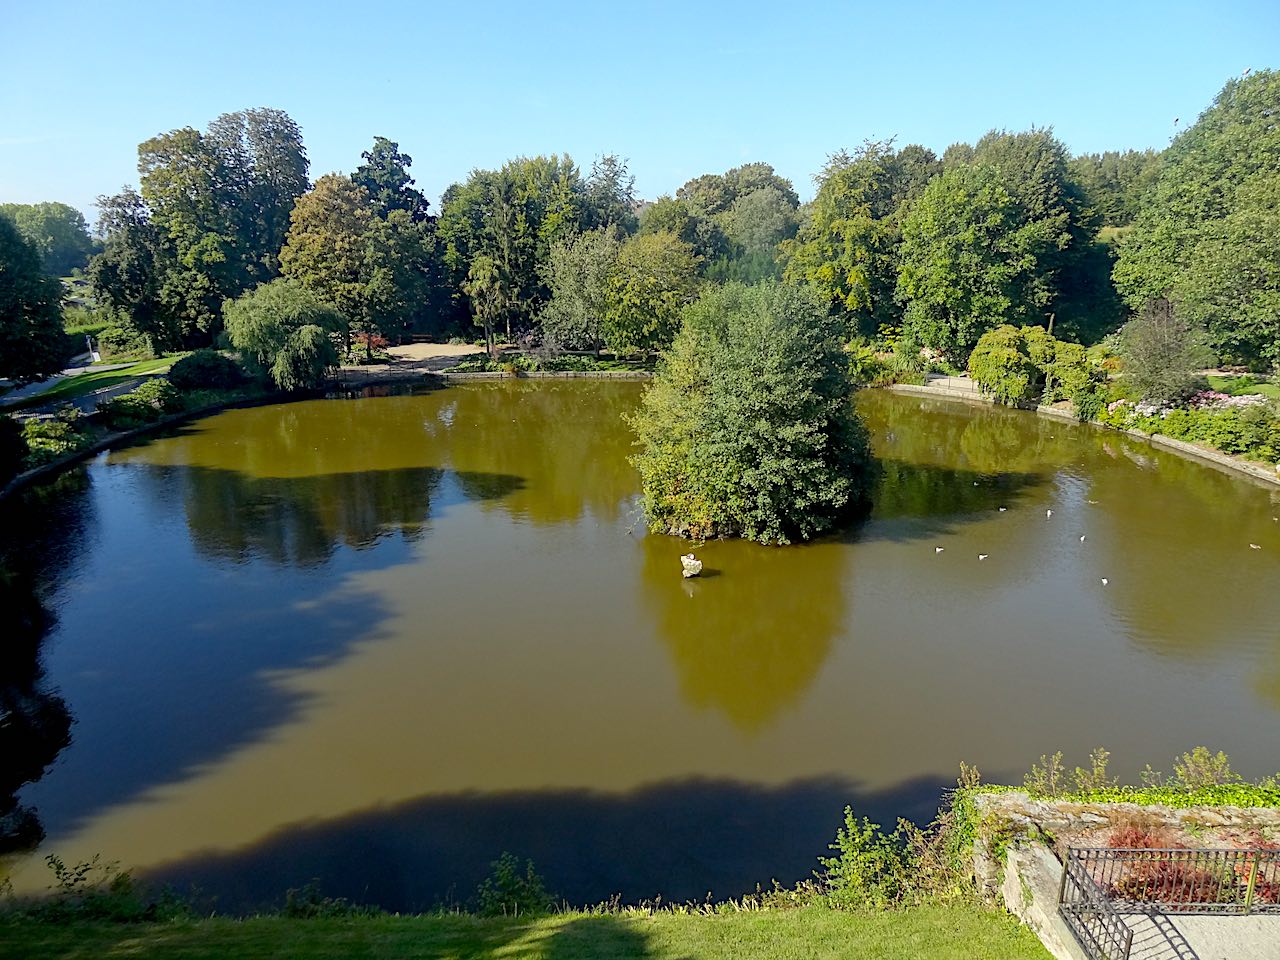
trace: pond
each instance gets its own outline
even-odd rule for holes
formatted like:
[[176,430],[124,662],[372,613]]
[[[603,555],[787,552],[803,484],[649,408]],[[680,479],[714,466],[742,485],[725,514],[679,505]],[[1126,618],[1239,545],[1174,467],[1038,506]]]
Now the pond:
[[[836,538],[786,549],[717,541],[696,548],[707,567],[699,580],[680,578],[682,541],[644,533],[624,416],[636,408],[641,385],[592,381],[513,381],[230,411],[111,455],[3,507],[8,678],[25,721],[6,732],[0,814],[37,849],[11,855],[5,867],[20,891],[46,885],[43,855],[117,860],[143,877],[201,891],[227,910],[280,902],[285,890],[318,879],[321,892],[406,910],[465,900],[502,850],[532,858],[552,889],[571,900],[722,897],[810,875],[848,804],[882,822],[929,818],[963,759],[994,780],[1017,780],[1040,755],[1062,749],[1072,765],[1102,744],[1126,778],[1200,743],[1228,751],[1240,772],[1254,777],[1280,768],[1280,499],[1276,492],[1119,435],[1017,412],[876,392],[857,398],[885,471],[872,517]],[[44,777],[18,787],[55,756]]]

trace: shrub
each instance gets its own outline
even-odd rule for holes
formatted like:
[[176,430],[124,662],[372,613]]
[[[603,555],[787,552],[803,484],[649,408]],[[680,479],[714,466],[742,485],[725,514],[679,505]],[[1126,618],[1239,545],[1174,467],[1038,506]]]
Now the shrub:
[[478,886],[476,895],[477,911],[481,916],[513,916],[546,914],[552,907],[556,898],[547,892],[543,878],[537,874],[531,860],[526,860],[522,871],[519,859],[509,852],[503,852],[499,858],[491,863],[491,873]]
[[1210,446],[1228,454],[1274,463],[1280,460],[1280,417],[1272,407],[1266,404],[1171,409],[1121,400],[1110,404],[1099,417],[1102,422],[1121,429],[1134,429]]
[[892,382],[891,371],[888,364],[881,358],[873,346],[861,340],[855,340],[846,345],[845,350],[848,356],[848,371],[851,382],[857,386],[873,385],[878,386]]
[[1150,302],[1139,316],[1125,324],[1120,333],[1123,376],[1133,384],[1142,400],[1162,404],[1175,404],[1185,400],[1205,384],[1196,371],[1214,362],[1214,356],[1205,343],[1204,335],[1178,316],[1167,299]]
[[588,372],[600,369],[600,365],[593,357],[567,354],[556,356],[548,357],[539,361],[539,368],[546,371],[569,372]]
[[104,863],[99,856],[70,866],[56,856],[45,856],[45,862],[53,873],[54,881],[48,896],[25,903],[20,901],[8,909],[11,914],[40,922],[61,924],[79,921],[121,923],[168,921],[191,916],[189,906],[166,892],[153,897],[139,887],[128,872],[119,870],[117,863]]
[[51,419],[28,419],[23,426],[23,438],[28,450],[25,466],[30,468],[44,465],[76,452],[90,445],[92,441],[82,427],[80,410],[67,404]]
[[[981,336],[969,359],[970,375],[983,392],[991,396],[998,402],[1013,405],[1023,404],[1038,396],[1041,383],[1041,367],[1031,356],[1032,343],[1027,331],[1039,328],[1017,328],[1010,325],[1002,325],[991,330]],[[1034,342],[1037,354],[1044,354],[1046,348],[1037,337]]]
[[200,389],[229,389],[237,386],[245,380],[244,372],[234,360],[212,349],[200,349],[176,361],[169,370],[168,380],[176,389],[184,391]]
[[1181,755],[1174,763],[1176,781],[1186,789],[1192,790],[1238,782],[1241,778],[1232,771],[1228,757],[1224,752],[1212,753],[1204,746],[1198,746]]
[[119,397],[98,404],[97,411],[100,420],[113,429],[130,429],[160,420],[165,416],[178,412],[183,408],[182,396],[166,378],[154,378],[143,383],[134,390]]
[[281,915],[293,919],[325,919],[367,917],[380,915],[382,911],[375,907],[354,904],[344,898],[334,898],[321,895],[317,882],[313,881],[300,888],[291,888],[286,891],[285,903]]
[[842,325],[812,291],[771,282],[749,287],[735,283],[711,289],[683,312],[681,329],[631,421],[641,450],[633,460],[641,475],[646,514],[652,530],[695,537],[736,536],[776,544],[809,538],[831,527],[866,499],[875,471],[867,434],[849,399],[851,387],[840,339]]
[[825,890],[828,901],[834,906],[842,908],[868,907],[882,909],[899,902],[907,892],[913,871],[901,825],[892,835],[885,835],[879,826],[864,818],[856,818],[851,808],[845,807],[844,823],[830,847],[837,855],[819,859],[822,869],[817,875]]
[[98,334],[97,341],[102,356],[114,359],[124,359],[128,358],[145,359],[154,355],[150,342],[147,337],[127,322],[116,318]]

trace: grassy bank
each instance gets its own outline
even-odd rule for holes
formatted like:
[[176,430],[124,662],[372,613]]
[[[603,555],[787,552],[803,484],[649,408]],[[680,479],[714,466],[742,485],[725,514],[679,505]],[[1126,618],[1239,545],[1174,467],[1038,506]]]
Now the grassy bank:
[[224,960],[228,958],[408,958],[536,960],[620,960],[637,957],[658,960],[735,960],[739,958],[858,958],[862,960],[1044,960],[1049,957],[1032,933],[1004,915],[967,906],[925,906],[897,911],[866,913],[815,908],[715,914],[564,914],[530,921],[455,915],[329,919],[254,918],[245,920],[213,919],[156,924],[70,923],[63,925],[34,921],[0,923],[0,960],[40,957],[45,960],[132,957]]
[[105,370],[89,370],[62,380],[49,389],[9,405],[6,409],[13,410],[26,409],[56,402],[65,402],[98,390],[118,385],[137,378],[167,370],[181,355],[139,361],[117,369]]

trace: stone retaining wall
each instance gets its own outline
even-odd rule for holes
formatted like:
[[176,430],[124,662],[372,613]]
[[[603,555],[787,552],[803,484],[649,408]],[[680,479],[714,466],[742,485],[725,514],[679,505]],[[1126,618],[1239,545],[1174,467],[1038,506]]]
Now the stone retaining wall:
[[980,894],[986,899],[994,900],[999,890],[1003,865],[998,858],[1000,846],[1007,843],[1015,845],[1043,840],[1052,843],[1057,836],[1108,828],[1118,821],[1131,821],[1136,818],[1184,830],[1226,829],[1247,832],[1258,831],[1268,835],[1280,834],[1280,809],[1225,806],[1202,806],[1181,808],[1130,803],[1091,803],[1063,800],[1032,799],[1024,790],[993,793],[979,793],[974,798],[980,829],[974,845],[974,870]]

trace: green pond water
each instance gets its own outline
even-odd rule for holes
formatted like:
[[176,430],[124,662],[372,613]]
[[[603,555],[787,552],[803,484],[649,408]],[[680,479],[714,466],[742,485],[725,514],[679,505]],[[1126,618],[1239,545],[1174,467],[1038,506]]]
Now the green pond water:
[[1062,749],[1072,765],[1103,744],[1128,778],[1199,743],[1227,751],[1250,777],[1280,769],[1280,495],[1266,488],[1119,435],[1026,414],[875,392],[857,398],[885,470],[872,517],[833,539],[784,549],[721,541],[697,546],[705,576],[683,581],[679,561],[689,543],[644,532],[624,415],[637,407],[640,384],[507,381],[408,394],[312,401],[227,412],[94,462],[1,508],[7,640],[1,662],[9,713],[0,806],[11,852],[3,867],[20,891],[46,885],[43,855],[117,860],[143,877],[201,891],[227,910],[271,903],[316,877],[323,892],[407,910],[465,898],[502,850],[533,858],[552,888],[572,901],[722,896],[809,875],[849,804],[875,818],[928,818],[962,760],[1015,782],[1039,755]]

